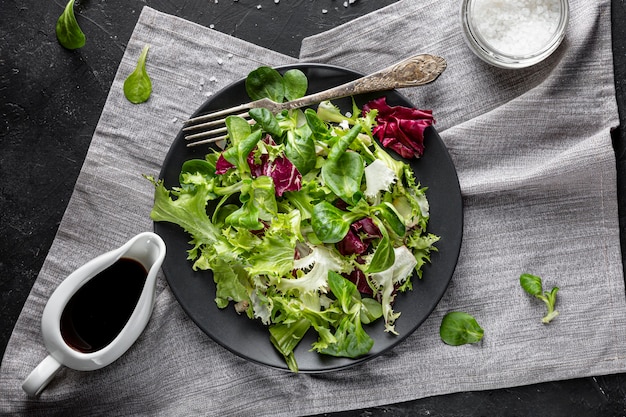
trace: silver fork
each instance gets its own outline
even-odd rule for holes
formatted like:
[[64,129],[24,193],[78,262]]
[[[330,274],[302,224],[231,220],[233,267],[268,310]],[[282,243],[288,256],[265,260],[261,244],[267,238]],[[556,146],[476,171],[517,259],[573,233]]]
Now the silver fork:
[[282,103],[277,103],[268,99],[262,99],[192,118],[187,121],[183,130],[186,134],[186,139],[193,142],[188,143],[187,146],[192,146],[224,140],[227,136],[225,122],[225,118],[230,115],[235,115],[248,119],[250,123],[253,123],[247,111],[254,108],[266,108],[275,114],[281,111],[305,107],[325,101],[360,94],[399,88],[420,86],[434,81],[445,70],[447,65],[444,58],[428,54],[421,54],[410,57],[382,70],[345,84],[294,100]]

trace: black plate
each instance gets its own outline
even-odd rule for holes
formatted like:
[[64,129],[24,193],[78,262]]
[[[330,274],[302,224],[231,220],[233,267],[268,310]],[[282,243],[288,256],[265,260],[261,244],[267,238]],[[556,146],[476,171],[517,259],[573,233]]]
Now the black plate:
[[[399,337],[385,333],[383,320],[365,327],[375,342],[370,354],[356,359],[336,358],[309,351],[316,335],[308,334],[295,351],[300,372],[325,372],[345,368],[370,359],[394,347],[412,333],[430,314],[446,290],[456,265],[461,244],[463,221],[462,202],[456,170],[444,145],[434,128],[428,128],[425,137],[426,152],[422,158],[410,162],[420,183],[428,188],[427,195],[430,205],[429,231],[442,237],[437,244],[438,250],[431,255],[432,264],[424,266],[423,279],[413,278],[414,291],[397,295],[393,309],[402,313],[395,325]],[[215,288],[211,271],[192,271],[187,255],[189,236],[176,225],[168,223],[155,223],[155,232],[162,236],[168,248],[163,268],[170,287],[182,307],[194,322],[215,341],[232,352],[248,360],[284,370],[288,369],[281,354],[277,352],[269,340],[269,331],[257,320],[250,320],[244,315],[237,315],[232,306],[220,311],[214,302]],[[310,94],[359,78],[360,74],[339,67],[314,64],[300,64],[278,68],[280,72],[297,67],[308,76]],[[160,175],[168,188],[178,185],[179,172],[185,160],[203,158],[208,150],[202,146],[187,149],[183,135],[179,133],[165,159]],[[248,101],[243,79],[221,90],[200,107],[195,115],[239,104]],[[368,101],[385,94],[390,105],[414,106],[396,91],[354,97],[359,107]],[[351,99],[332,100],[345,111],[351,111]]]

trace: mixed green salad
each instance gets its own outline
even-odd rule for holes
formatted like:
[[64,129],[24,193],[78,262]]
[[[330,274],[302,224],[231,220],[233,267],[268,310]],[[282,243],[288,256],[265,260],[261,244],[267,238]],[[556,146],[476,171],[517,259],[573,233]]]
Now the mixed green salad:
[[[412,290],[411,275],[422,276],[422,266],[428,261],[439,237],[427,231],[429,208],[425,192],[408,164],[391,156],[385,148],[390,148],[405,158],[418,157],[423,153],[423,130],[434,122],[430,111],[388,105],[384,96],[359,108],[353,100],[352,112],[345,114],[331,102],[320,103],[317,109],[291,110],[273,114],[266,109],[249,110],[254,124],[236,115],[226,118],[228,136],[225,148],[210,149],[205,158],[186,161],[181,168],[179,185],[168,190],[161,180],[150,179],[157,189],[151,219],[179,224],[191,237],[188,257],[194,270],[212,270],[216,288],[216,303],[221,309],[233,304],[237,312],[268,325],[270,340],[293,372],[299,370],[293,350],[311,328],[318,336],[311,349],[321,354],[353,358],[368,354],[374,343],[362,325],[384,319],[385,331],[397,334],[393,324],[401,314],[392,307],[396,293]],[[297,69],[282,75],[267,66],[251,72],[246,81],[246,89],[252,99],[267,97],[277,101],[294,99],[306,93],[307,77]]]

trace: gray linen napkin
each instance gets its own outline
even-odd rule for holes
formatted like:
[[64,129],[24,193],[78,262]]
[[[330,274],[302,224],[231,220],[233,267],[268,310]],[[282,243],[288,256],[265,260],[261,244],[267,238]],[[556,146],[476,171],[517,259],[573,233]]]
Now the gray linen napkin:
[[[443,137],[458,169],[465,206],[464,243],[452,284],[435,312],[414,334],[390,352],[362,365],[343,371],[320,375],[292,374],[252,364],[231,354],[207,337],[187,318],[161,277],[154,314],[144,333],[127,353],[111,365],[96,372],[62,371],[37,400],[26,397],[19,385],[46,354],[39,331],[41,313],[48,297],[61,280],[86,260],[123,243],[134,234],[152,228],[149,217],[153,188],[140,174],[156,174],[181,122],[211,94],[258,66],[292,63],[293,59],[145,7],[118,70],[73,195],[53,245],[16,326],[0,370],[0,411],[9,414],[47,415],[53,412],[65,415],[300,415],[366,407],[445,393],[505,387],[552,380],[625,371],[626,345],[621,335],[626,323],[626,312],[617,221],[615,163],[608,129],[618,124],[613,85],[608,2],[571,1],[572,18],[566,42],[550,60],[527,71],[494,70],[475,58],[463,43],[459,26],[449,19],[458,6],[456,0],[430,0],[417,3],[405,0],[303,43],[302,60],[333,63],[368,72],[415,52],[432,52],[446,57],[450,67],[437,83],[406,93],[417,106],[433,108]],[[482,344],[452,348],[439,341],[438,326],[445,312],[460,309],[475,315],[487,332]],[[521,292],[517,281],[521,271],[542,275],[549,285],[559,285],[559,317],[547,327],[539,322],[544,307]],[[121,86],[145,44],[152,45],[147,62],[155,90],[149,102],[135,107],[124,99]]]

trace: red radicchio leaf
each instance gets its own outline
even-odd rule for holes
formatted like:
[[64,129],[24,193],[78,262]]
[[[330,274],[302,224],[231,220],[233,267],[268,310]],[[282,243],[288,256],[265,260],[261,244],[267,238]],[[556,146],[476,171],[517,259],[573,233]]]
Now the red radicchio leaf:
[[221,154],[216,162],[216,173],[217,175],[221,175],[227,172],[229,169],[234,168],[234,165],[229,162],[224,158],[223,154]]
[[363,271],[359,268],[355,268],[346,278],[352,282],[356,285],[357,289],[360,293],[369,295],[373,295],[373,292],[370,286],[368,285],[366,277]]
[[[302,176],[289,159],[283,156],[276,157],[273,161],[269,161],[268,154],[263,154],[260,158],[260,164],[255,163],[253,151],[247,157],[247,161],[250,167],[252,176],[256,178],[263,175],[271,177],[273,181],[275,189],[275,195],[282,196],[285,191],[297,191],[301,189],[301,184]],[[235,166],[227,161],[221,154],[216,163],[216,174],[223,174]],[[271,146],[276,144],[268,134],[263,140]]]
[[367,234],[367,238],[381,238],[382,236],[380,230],[376,225],[371,218],[365,217],[353,223],[351,227],[355,232],[362,231]]
[[366,251],[368,247],[368,244],[364,243],[354,231],[351,228],[346,235],[341,241],[337,243],[337,249],[342,255],[347,256],[353,254],[360,254]]
[[333,202],[333,204],[334,206],[340,209],[345,211],[347,209],[348,205],[348,204],[341,199],[338,199]]
[[[356,254],[362,254],[368,249],[370,240],[382,237],[379,229],[370,218],[363,218],[351,224],[349,231],[341,241],[337,243],[337,248],[340,253],[345,256]],[[360,238],[359,233],[366,236]]]
[[274,183],[275,189],[275,194],[278,196],[282,196],[285,191],[297,191],[301,189],[301,184],[302,176],[294,165],[285,157],[278,157],[269,163],[267,155],[262,155],[261,160],[262,161],[261,168],[262,175],[265,175],[271,177]]
[[393,150],[405,158],[417,158],[421,157],[424,151],[424,130],[435,123],[431,110],[422,110],[401,106],[396,106],[390,107],[386,102],[386,98],[384,96],[369,102],[363,106],[363,114],[367,114],[370,110],[375,109],[379,111],[376,117],[377,125],[373,130],[373,134],[377,136],[383,146]]
[[[274,183],[275,189],[275,194],[280,197],[287,191],[297,191],[301,189],[301,183],[302,177],[300,173],[290,160],[284,156],[278,156],[273,161],[269,161],[269,157],[265,154],[261,155],[261,164],[255,164],[251,153],[248,157],[248,162],[254,175],[258,176],[263,175],[271,177]],[[270,145],[275,145],[275,143],[270,135],[266,135],[263,140]]]

